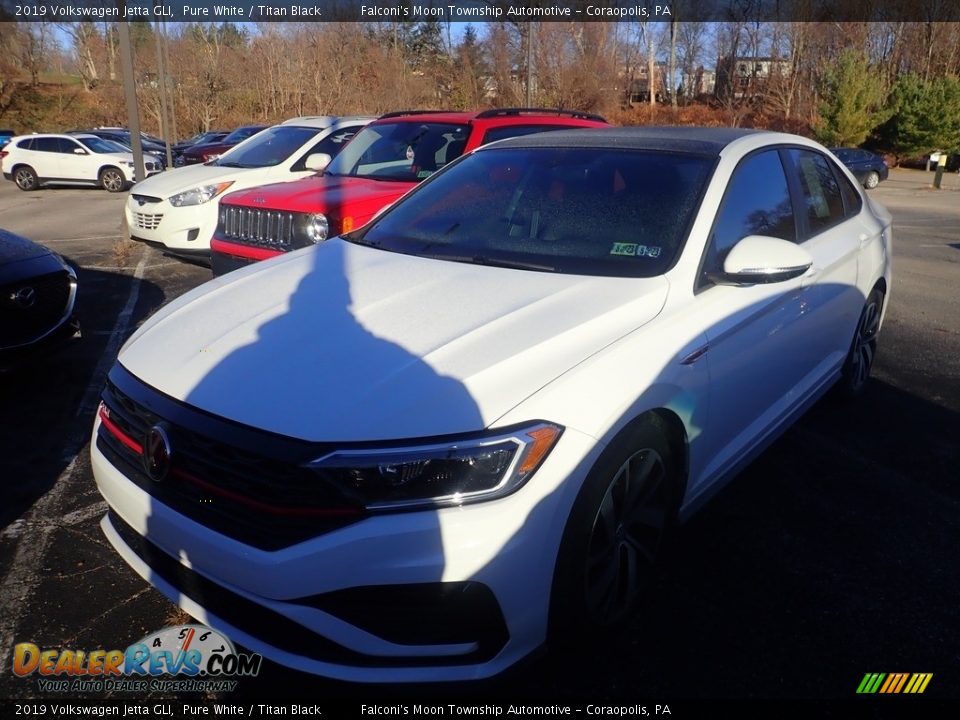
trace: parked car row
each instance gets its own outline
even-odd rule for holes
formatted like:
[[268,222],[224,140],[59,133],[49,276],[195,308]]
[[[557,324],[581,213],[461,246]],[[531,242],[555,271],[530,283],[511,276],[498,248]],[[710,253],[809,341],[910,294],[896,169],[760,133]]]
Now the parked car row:
[[[127,223],[132,239],[160,248],[181,256],[209,261],[210,241],[218,222],[219,199],[225,192],[238,190],[274,181],[291,181],[322,171],[331,155],[335,155],[358,130],[375,118],[369,117],[350,117],[338,118],[323,116],[296,118],[256,133],[221,156],[205,162],[174,169],[137,185],[130,194],[125,209]],[[202,153],[218,145],[199,145],[196,150]]]
[[394,112],[380,117],[297,118],[261,131],[203,165],[173,170],[136,186],[127,201],[126,216],[132,238],[184,257],[212,261],[217,274],[258,260],[309,245],[363,225],[378,212],[441,167],[481,145],[505,138],[564,128],[598,128],[608,126],[602,117],[583,113],[528,109],[500,109],[474,113],[424,112]]

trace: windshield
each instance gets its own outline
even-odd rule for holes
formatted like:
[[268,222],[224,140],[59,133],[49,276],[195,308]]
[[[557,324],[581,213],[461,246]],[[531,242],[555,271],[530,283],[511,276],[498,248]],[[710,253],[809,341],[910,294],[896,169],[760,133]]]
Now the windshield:
[[469,134],[469,125],[437,123],[400,122],[371,125],[360,131],[327,168],[325,175],[345,175],[383,180],[419,181],[428,177],[439,168],[462,154]]
[[90,138],[76,138],[80,143],[95,153],[130,153],[129,149],[120,143],[113,140],[92,137]]
[[275,126],[259,133],[247,143],[232,150],[212,163],[218,166],[246,168],[260,168],[274,166],[286,160],[320,131],[316,128],[289,126]]
[[640,277],[652,277],[664,273],[678,255],[714,164],[708,157],[672,153],[600,148],[547,148],[491,149],[472,154],[397,203],[378,220],[354,234],[346,236],[348,240],[396,252],[446,260],[574,274]]

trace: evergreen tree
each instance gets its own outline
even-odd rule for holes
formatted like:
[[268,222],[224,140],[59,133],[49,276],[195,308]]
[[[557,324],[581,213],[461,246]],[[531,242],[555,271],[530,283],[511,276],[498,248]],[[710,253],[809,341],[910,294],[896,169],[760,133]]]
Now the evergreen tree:
[[820,120],[815,129],[819,140],[829,146],[857,146],[863,143],[872,131],[886,121],[892,112],[887,106],[887,94],[882,80],[877,72],[873,71],[865,55],[859,51],[845,49],[833,63],[827,66],[820,79],[819,88],[822,99],[820,107]]
[[893,95],[894,114],[878,133],[882,143],[898,154],[906,156],[915,156],[937,151],[956,152],[960,147],[960,79],[952,76],[943,77],[931,82],[924,82],[919,75],[909,74],[901,77],[894,86]]

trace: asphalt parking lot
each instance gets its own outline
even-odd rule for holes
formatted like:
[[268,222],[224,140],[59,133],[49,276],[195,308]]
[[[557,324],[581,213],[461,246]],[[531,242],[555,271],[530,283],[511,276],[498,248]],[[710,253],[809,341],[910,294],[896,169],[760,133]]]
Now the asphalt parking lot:
[[[933,672],[926,697],[960,698],[960,575],[956,558],[960,523],[960,176],[948,175],[940,192],[929,188],[933,173],[897,169],[871,195],[888,206],[894,217],[894,284],[874,375],[865,397],[852,405],[823,400],[680,531],[643,608],[627,631],[595,651],[538,657],[498,680],[452,688],[372,688],[322,681],[268,664],[258,678],[243,680],[236,694],[365,697],[373,693],[604,699],[729,698],[851,698],[866,672]],[[60,189],[21,194],[9,181],[0,183],[0,226],[51,246],[79,268],[79,313],[85,337],[56,357],[0,380],[0,699],[42,697],[35,683],[11,675],[11,651],[16,642],[32,642],[42,647],[123,648],[149,632],[180,621],[175,608],[124,565],[101,535],[98,523],[105,510],[89,469],[87,442],[100,387],[123,339],[157,308],[210,277],[208,270],[139,246],[123,246],[121,212],[125,196],[96,190]]]

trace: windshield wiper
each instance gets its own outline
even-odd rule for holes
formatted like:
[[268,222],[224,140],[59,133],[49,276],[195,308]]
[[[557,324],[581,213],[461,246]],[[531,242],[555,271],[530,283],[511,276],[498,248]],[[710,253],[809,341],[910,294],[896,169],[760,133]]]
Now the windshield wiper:
[[470,261],[475,264],[497,267],[532,270],[550,272],[557,272],[556,266],[545,265],[519,260],[500,258],[491,258],[486,256],[478,255],[473,257]]
[[[518,260],[492,258],[481,255],[466,255],[462,256],[442,254],[421,254],[417,252],[416,256],[462,263],[517,269],[522,269],[549,272],[557,272],[557,267]],[[430,247],[430,243],[424,247]]]

